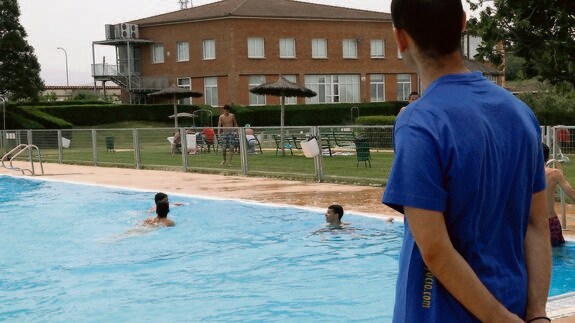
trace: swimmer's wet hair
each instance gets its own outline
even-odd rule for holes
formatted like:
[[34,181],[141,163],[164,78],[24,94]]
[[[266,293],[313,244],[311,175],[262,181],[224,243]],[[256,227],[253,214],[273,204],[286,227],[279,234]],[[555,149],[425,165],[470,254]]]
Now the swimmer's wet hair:
[[170,210],[169,207],[169,203],[161,202],[156,204],[156,213],[159,218],[167,218],[167,216]]
[[168,197],[167,194],[160,192],[156,194],[154,198],[156,204],[161,201]]
[[339,219],[341,220],[342,216],[343,218],[344,212],[343,207],[340,205],[335,204],[328,206],[328,209],[330,209],[334,211],[335,213],[339,215]]

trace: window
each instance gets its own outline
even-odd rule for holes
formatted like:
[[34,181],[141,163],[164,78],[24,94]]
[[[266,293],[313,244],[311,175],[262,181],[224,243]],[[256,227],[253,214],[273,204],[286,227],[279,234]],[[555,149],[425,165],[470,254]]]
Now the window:
[[216,58],[215,40],[211,39],[206,39],[208,40],[203,40],[203,59],[206,60],[211,60]]
[[178,62],[187,61],[189,61],[189,43],[187,42],[177,42],[176,45],[177,54],[177,58],[176,58]]
[[397,100],[403,101],[407,101],[409,97],[409,93],[411,93],[411,75],[409,74],[398,74],[397,77]]
[[[191,90],[191,78],[187,77],[183,78],[178,78],[177,81],[177,87],[182,88],[189,90]],[[192,103],[191,98],[182,98],[184,99],[179,99],[178,102],[180,104],[190,104]]]
[[259,38],[254,37],[252,38],[248,38],[248,58],[265,58],[264,39],[264,38],[257,37]]
[[371,58],[384,58],[385,56],[385,45],[384,40],[378,39],[373,39],[375,40],[371,40]]
[[370,77],[370,93],[371,101],[369,102],[381,102],[385,101],[385,79],[383,74],[372,74]]
[[164,48],[163,44],[153,44],[152,47],[152,63],[155,64],[160,63],[164,63]]
[[[297,104],[297,97],[285,97],[285,103],[286,105],[290,105]],[[297,82],[297,78],[296,75],[283,75],[283,77],[289,81],[296,83]]]
[[325,39],[312,39],[312,58],[327,58],[327,40]]
[[343,58],[351,59],[356,58],[358,57],[357,50],[357,39],[344,39],[342,44],[343,50]]
[[280,58],[294,58],[296,57],[295,46],[295,39],[291,38],[283,38],[279,40]]
[[212,106],[218,106],[218,96],[217,77],[208,77],[204,78],[204,90],[205,104]]
[[[260,95],[249,92],[249,104],[252,105],[265,105],[266,103],[266,96],[264,95]],[[249,76],[249,89],[251,89],[263,83],[265,83],[265,76],[261,75],[251,75],[253,76]]]
[[316,92],[318,96],[306,99],[306,103],[336,103],[340,102],[345,103],[354,103],[359,102],[360,86],[360,75],[305,75],[305,86],[310,89]]

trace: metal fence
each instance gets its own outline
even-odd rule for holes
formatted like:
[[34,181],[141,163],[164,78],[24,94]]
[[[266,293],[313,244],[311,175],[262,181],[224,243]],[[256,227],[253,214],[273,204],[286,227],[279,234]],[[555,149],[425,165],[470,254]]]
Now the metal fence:
[[[314,127],[252,127],[257,140],[249,142],[245,128],[214,128],[215,136],[212,143],[204,128],[178,128],[103,129],[41,130],[5,130],[1,137],[2,151],[7,151],[21,144],[33,144],[40,149],[43,162],[49,162],[104,166],[114,166],[141,169],[160,169],[278,177],[285,178],[313,179],[317,181],[341,182],[374,185],[383,185],[389,173],[393,159],[392,138],[392,126],[324,126]],[[230,165],[222,164],[224,143],[218,133],[233,132],[232,159]],[[303,143],[312,138],[316,138],[320,154],[312,158],[305,157]],[[176,131],[180,133],[181,143],[176,147],[171,142]]]

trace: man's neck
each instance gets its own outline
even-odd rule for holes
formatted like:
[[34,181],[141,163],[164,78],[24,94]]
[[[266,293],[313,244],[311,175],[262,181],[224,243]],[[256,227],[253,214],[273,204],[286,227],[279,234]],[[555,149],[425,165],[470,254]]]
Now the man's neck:
[[424,92],[431,83],[442,76],[449,74],[461,74],[471,72],[465,66],[462,57],[458,51],[437,60],[433,60],[425,58],[416,59],[416,65],[422,84],[422,89]]

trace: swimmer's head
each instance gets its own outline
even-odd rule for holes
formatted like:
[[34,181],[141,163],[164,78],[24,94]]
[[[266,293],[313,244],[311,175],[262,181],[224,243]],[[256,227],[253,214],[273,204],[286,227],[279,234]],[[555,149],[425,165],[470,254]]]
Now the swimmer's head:
[[549,146],[548,146],[544,143],[542,143],[543,151],[544,155],[544,159],[546,163],[549,159],[550,155],[550,150]]
[[168,198],[167,194],[160,192],[156,194],[154,198],[156,204]]
[[335,204],[328,206],[325,216],[326,222],[330,225],[341,225],[341,219],[343,216],[343,207],[339,205]]
[[167,216],[170,210],[169,205],[169,203],[165,202],[160,202],[156,204],[156,213],[159,218],[167,218]]

